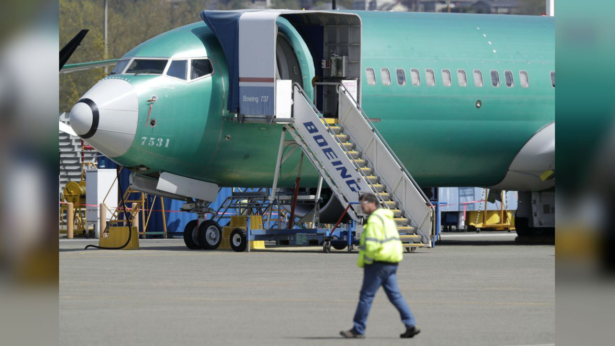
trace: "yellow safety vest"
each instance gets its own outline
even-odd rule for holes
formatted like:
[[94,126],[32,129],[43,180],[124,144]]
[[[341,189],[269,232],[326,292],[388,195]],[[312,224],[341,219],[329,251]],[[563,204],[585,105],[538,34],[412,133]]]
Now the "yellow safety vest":
[[403,246],[399,236],[396,223],[393,218],[394,214],[391,210],[379,208],[370,215],[364,227],[360,241],[359,256],[357,264],[360,268],[373,263],[375,261],[381,262],[398,263],[403,259]]

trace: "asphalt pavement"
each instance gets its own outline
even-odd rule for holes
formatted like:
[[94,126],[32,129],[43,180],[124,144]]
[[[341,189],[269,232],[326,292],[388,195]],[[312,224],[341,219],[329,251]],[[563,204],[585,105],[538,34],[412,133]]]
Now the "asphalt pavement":
[[368,321],[367,340],[341,340],[338,331],[351,328],[363,272],[356,266],[357,254],[337,250],[325,255],[319,247],[299,248],[279,247],[245,253],[188,250],[181,239],[141,240],[141,249],[128,251],[82,250],[91,240],[60,240],[60,345],[73,345],[285,345],[306,344],[423,345],[554,345],[555,305],[554,247],[547,245],[522,245],[514,242],[515,235],[504,232],[482,234],[445,234],[437,247],[405,255],[398,272],[400,287],[423,332],[411,340],[401,340],[398,336],[404,329],[395,310],[382,290],[378,292]]

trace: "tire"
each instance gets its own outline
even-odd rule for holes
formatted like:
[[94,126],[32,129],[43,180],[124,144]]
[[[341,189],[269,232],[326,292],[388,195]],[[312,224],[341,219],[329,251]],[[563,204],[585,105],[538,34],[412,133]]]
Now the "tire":
[[330,253],[331,245],[329,242],[325,242],[323,245],[323,252],[326,253]]
[[516,232],[519,237],[554,237],[555,233],[555,228],[535,228],[529,226],[529,219],[525,218],[517,217],[515,220],[515,224]]
[[183,236],[185,244],[188,248],[193,250],[201,248],[198,241],[198,232],[196,229],[198,224],[198,220],[193,220],[189,222],[188,222],[185,227]]
[[230,243],[231,248],[236,252],[242,252],[246,250],[247,248],[247,242],[248,244],[246,233],[243,229],[237,228],[231,232],[229,241]]
[[338,240],[335,240],[331,241],[331,246],[337,250],[344,250],[347,246],[347,241]]
[[199,243],[203,249],[210,250],[217,249],[221,243],[222,237],[222,232],[220,227],[214,220],[208,220],[203,222],[199,225],[198,240]]
[[529,219],[527,218],[515,217],[515,222],[516,232],[519,237],[527,237],[531,236],[531,233],[528,226],[529,222]]

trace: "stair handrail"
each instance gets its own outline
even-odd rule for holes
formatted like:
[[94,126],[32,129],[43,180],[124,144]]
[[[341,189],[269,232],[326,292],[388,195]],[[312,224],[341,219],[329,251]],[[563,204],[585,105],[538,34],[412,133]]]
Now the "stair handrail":
[[[426,205],[434,212],[434,207],[428,198],[398,157],[377,129],[371,120],[363,110],[363,109],[344,84],[337,82],[318,82],[314,85],[325,85],[336,86],[336,91],[339,95],[341,90],[343,92],[354,102],[356,108],[367,123],[373,133],[375,133],[377,138],[381,141],[398,166],[410,181],[423,198]],[[416,231],[424,237],[429,238],[423,231],[417,221],[412,219],[411,215],[405,215],[417,225]],[[433,225],[434,220],[433,219],[434,215],[433,212],[431,216]],[[432,233],[433,229],[429,232]]]
[[354,102],[357,109],[366,121],[372,130],[378,138],[384,145],[394,159],[398,165],[420,193],[429,207],[434,208],[429,199],[412,176],[392,149],[388,144],[384,138],[377,129],[371,120],[363,110],[361,106],[352,95],[344,84],[340,83],[330,83],[337,85],[338,90],[343,89],[342,91]]

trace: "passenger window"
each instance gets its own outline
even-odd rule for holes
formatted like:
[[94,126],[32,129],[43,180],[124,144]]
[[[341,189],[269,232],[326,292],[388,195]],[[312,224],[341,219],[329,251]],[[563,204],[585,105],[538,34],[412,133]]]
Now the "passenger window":
[[167,72],[167,75],[173,77],[185,80],[187,79],[187,60],[175,60],[177,61],[172,61],[172,62]]
[[444,86],[450,87],[452,83],[451,78],[450,70],[444,69],[442,71],[442,78]]
[[435,78],[434,71],[431,69],[426,69],[426,77],[427,85],[430,86],[434,86],[435,84]]
[[505,71],[505,78],[506,86],[509,87],[513,87],[514,83],[513,77],[513,73],[510,71]]
[[411,80],[413,85],[415,86],[419,86],[420,84],[420,77],[419,70],[417,69],[411,69]]
[[492,70],[491,73],[491,77],[492,85],[495,87],[499,87],[500,84],[499,75],[498,71]]
[[465,71],[460,69],[460,70],[457,71],[458,79],[459,86],[464,87],[468,86],[467,85],[467,77]]
[[401,86],[405,85],[406,83],[405,71],[402,69],[397,69],[396,71],[398,84]]
[[387,86],[391,84],[391,80],[390,73],[389,69],[385,68],[382,68],[381,71],[381,78],[383,85]]
[[483,85],[483,81],[482,72],[479,70],[474,70],[474,82],[476,87],[482,87]]
[[550,74],[552,87],[555,87],[555,72],[553,71],[552,70]]
[[519,75],[520,77],[520,83],[521,87],[526,88],[530,87],[529,86],[529,80],[528,73],[525,71],[520,71]]
[[191,62],[191,78],[192,80],[209,75],[213,72],[213,68],[209,60],[207,59],[193,59]]
[[367,81],[368,85],[374,85],[376,84],[375,73],[373,69],[372,68],[368,68],[366,69],[366,73]]

